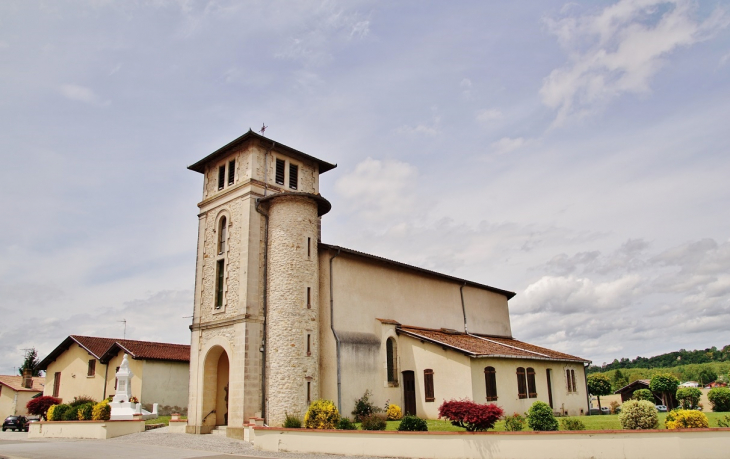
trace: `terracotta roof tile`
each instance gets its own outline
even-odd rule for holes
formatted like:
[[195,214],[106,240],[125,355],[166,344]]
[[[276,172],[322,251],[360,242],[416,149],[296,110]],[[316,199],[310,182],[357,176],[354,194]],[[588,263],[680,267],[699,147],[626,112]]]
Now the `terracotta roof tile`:
[[7,386],[16,391],[23,391],[42,392],[44,389],[45,377],[33,377],[33,383],[31,388],[26,388],[22,386],[22,376],[6,375],[0,375],[0,384]]
[[522,358],[544,360],[556,360],[582,362],[590,362],[585,359],[527,343],[511,338],[482,336],[444,329],[437,330],[403,325],[397,331],[413,337],[426,340],[453,348],[474,357]]
[[158,360],[168,360],[189,362],[190,358],[190,345],[151,342],[127,340],[116,340],[116,344],[125,352],[129,354],[135,359]]

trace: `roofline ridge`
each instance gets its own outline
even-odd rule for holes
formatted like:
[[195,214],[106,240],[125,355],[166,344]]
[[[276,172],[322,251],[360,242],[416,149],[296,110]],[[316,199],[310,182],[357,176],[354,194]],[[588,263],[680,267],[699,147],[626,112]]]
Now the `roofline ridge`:
[[483,337],[475,335],[470,335],[480,339],[502,346],[507,347],[525,352],[526,352],[542,356],[542,357],[551,358],[548,355],[534,351],[532,351],[507,344],[500,343],[496,341]]

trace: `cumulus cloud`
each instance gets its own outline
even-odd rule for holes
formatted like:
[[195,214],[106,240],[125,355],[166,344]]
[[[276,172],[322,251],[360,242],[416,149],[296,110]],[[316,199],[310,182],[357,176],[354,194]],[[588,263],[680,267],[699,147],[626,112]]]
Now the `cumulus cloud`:
[[484,124],[490,124],[493,122],[503,118],[503,114],[500,110],[492,108],[493,109],[486,109],[478,111],[476,115],[476,119],[479,123]]
[[509,153],[518,149],[522,147],[526,144],[526,140],[522,137],[514,138],[504,137],[499,140],[490,144],[496,154],[504,154]]
[[109,105],[110,101],[108,100],[104,100],[95,93],[92,89],[78,85],[67,84],[60,87],[61,94],[68,99],[75,101],[83,102],[91,105],[100,106],[104,106]]
[[357,165],[353,171],[341,177],[335,184],[335,189],[348,203],[348,208],[357,209],[357,213],[365,219],[380,221],[392,215],[398,214],[412,209],[415,203],[415,197],[412,191],[413,186],[418,174],[417,168],[405,162],[394,160],[379,160],[368,157]]
[[558,111],[554,126],[562,125],[569,117],[580,117],[590,114],[603,104],[624,93],[640,93],[650,91],[650,79],[659,71],[668,55],[682,47],[687,47],[710,38],[714,33],[730,24],[730,17],[721,7],[717,7],[708,17],[700,20],[696,2],[688,0],[624,0],[603,9],[599,13],[545,20],[549,30],[570,55],[570,62],[563,67],[554,70],[545,79],[540,92],[544,104]]

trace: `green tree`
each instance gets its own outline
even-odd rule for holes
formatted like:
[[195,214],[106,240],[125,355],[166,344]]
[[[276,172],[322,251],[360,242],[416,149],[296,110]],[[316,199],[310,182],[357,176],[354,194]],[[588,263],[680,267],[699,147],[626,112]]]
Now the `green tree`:
[[19,374],[23,376],[23,372],[26,368],[32,370],[32,377],[41,376],[40,371],[35,368],[39,362],[37,356],[37,352],[35,348],[31,348],[26,351],[23,364],[19,369]]
[[698,406],[702,393],[700,389],[692,387],[679,387],[676,392],[676,396],[681,405],[683,409],[694,409]]
[[612,387],[614,391],[620,389],[628,384],[628,379],[620,370],[616,370],[613,375],[612,382]]
[[632,394],[632,399],[641,401],[642,400],[653,402],[654,402],[654,396],[650,390],[648,389],[636,389]]
[[679,380],[671,374],[662,373],[652,376],[649,388],[652,392],[661,394],[663,404],[667,406],[671,405],[670,400],[670,394],[676,393],[677,388],[679,385]]
[[699,373],[698,379],[701,385],[705,385],[710,383],[716,381],[718,377],[717,373],[711,368],[703,368]]
[[589,393],[593,395],[597,396],[599,409],[600,411],[601,407],[600,396],[604,395],[603,396],[611,394],[611,383],[606,375],[600,374],[592,374],[587,379],[587,384]]

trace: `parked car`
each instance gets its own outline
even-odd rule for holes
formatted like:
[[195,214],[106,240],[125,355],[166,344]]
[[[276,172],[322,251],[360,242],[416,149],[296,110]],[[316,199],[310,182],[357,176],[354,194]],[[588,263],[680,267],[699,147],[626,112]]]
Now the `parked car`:
[[658,412],[667,412],[667,406],[663,405],[656,405],[656,408]]
[[606,415],[610,414],[610,408],[608,407],[601,407],[601,414]]
[[13,415],[6,418],[2,425],[2,432],[10,429],[18,431],[28,431],[28,423],[27,419],[23,416],[17,416]]

